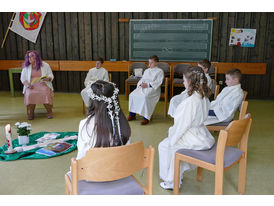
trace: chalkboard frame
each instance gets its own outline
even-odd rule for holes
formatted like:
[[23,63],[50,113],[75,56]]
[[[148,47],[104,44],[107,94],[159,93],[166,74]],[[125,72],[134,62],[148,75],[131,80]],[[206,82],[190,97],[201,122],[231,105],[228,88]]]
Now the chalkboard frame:
[[[147,61],[148,57],[151,55],[155,54],[159,56],[161,62],[162,61],[175,61],[196,62],[205,58],[209,60],[210,62],[211,58],[212,40],[213,33],[212,35],[213,27],[213,20],[211,19],[131,19],[129,25],[129,60],[132,61]],[[147,25],[148,23],[153,24],[151,23],[156,23],[156,24],[160,23],[166,25],[174,23],[191,24],[195,23],[196,24],[207,23],[208,25],[207,33],[208,35],[206,43],[207,44],[206,55],[207,56],[203,55],[202,54],[200,58],[194,58],[184,57],[183,52],[185,52],[186,54],[186,49],[182,49],[185,51],[182,51],[182,55],[178,60],[178,56],[177,58],[164,57],[160,55],[158,55],[156,51],[151,50],[151,54],[146,56],[141,57],[137,55],[133,56],[134,52],[133,49],[134,49],[133,45],[138,41],[142,41],[138,39],[136,39],[136,34],[139,33],[141,34],[146,33],[156,33],[157,29],[153,28],[153,26],[149,27],[147,27],[144,29],[139,29],[142,31],[137,31],[137,33],[134,29],[134,26],[142,24]],[[173,50],[174,51],[178,52],[178,49],[174,48],[171,45],[170,48],[162,47],[163,52],[168,52],[171,54]],[[160,40],[159,39],[148,43],[153,43],[157,44],[157,42],[161,41],[167,43],[169,40],[164,39]],[[178,31],[181,32],[187,33],[189,32],[183,31]],[[188,51],[190,52],[190,51],[194,53],[190,48]],[[144,51],[144,53],[146,52],[148,55],[150,52]],[[157,52],[162,53],[160,52],[159,51],[159,47]],[[135,38],[133,38],[133,35],[135,35]],[[166,51],[163,49],[166,48]],[[188,53],[189,56],[191,53]]]

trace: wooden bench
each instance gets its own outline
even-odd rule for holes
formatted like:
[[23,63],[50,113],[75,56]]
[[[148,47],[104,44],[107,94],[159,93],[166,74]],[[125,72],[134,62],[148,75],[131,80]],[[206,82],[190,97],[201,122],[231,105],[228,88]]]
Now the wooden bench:
[[239,63],[217,62],[216,65],[218,69],[218,74],[224,74],[229,70],[235,68],[239,68],[243,75],[244,74],[251,74],[262,75],[266,74],[266,68],[267,64],[265,63]]
[[[60,60],[59,63],[59,71],[89,71],[89,69],[95,67],[96,65],[96,61],[80,61]],[[129,63],[128,61],[105,61],[103,65],[103,67],[109,71],[110,72],[126,72],[128,71]]]

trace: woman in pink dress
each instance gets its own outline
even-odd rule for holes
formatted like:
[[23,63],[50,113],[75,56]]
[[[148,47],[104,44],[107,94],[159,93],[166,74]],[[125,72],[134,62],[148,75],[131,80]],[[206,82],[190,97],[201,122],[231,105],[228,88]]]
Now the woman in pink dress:
[[[44,104],[45,107],[48,113],[48,119],[53,118],[52,105],[53,107],[53,97],[54,95],[53,90],[52,81],[54,77],[52,71],[50,67],[46,62],[42,61],[41,57],[37,51],[27,51],[25,57],[25,61],[23,64],[23,68],[20,79],[24,86],[23,90],[24,98],[24,102],[27,108],[28,121],[34,119],[34,111],[36,104]],[[43,77],[40,81],[35,81],[42,77]]]

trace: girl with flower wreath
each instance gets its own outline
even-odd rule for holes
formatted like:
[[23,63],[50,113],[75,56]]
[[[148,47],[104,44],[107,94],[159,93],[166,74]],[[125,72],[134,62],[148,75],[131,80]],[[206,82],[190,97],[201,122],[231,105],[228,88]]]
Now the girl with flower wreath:
[[87,91],[89,98],[89,106],[87,112],[87,118],[80,121],[79,127],[77,147],[78,147],[78,153],[76,159],[79,159],[85,156],[86,152],[91,148],[96,147],[110,147],[124,145],[129,143],[129,138],[131,134],[131,130],[127,120],[125,116],[120,107],[119,103],[118,94],[119,90],[114,83],[108,82],[102,80],[98,80],[89,86],[91,87]]

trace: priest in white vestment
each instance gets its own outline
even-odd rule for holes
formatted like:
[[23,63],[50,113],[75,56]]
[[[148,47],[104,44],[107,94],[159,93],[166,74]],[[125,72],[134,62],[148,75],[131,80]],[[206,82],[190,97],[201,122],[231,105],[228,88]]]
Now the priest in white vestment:
[[108,72],[105,68],[102,67],[104,62],[103,58],[99,57],[96,61],[96,67],[90,69],[85,79],[84,84],[86,88],[85,88],[81,91],[81,95],[84,102],[87,108],[89,105],[89,98],[87,94],[87,90],[93,82],[97,81],[98,80],[109,81],[109,77]]
[[227,87],[225,87],[217,97],[216,100],[212,101],[210,105],[210,110],[208,118],[205,123],[205,125],[209,125],[214,124],[221,122],[227,122],[233,120],[234,116],[234,114],[236,111],[240,106],[243,100],[244,94],[244,93],[241,87],[240,81],[241,77],[241,73],[239,69],[231,69],[233,70],[229,70],[226,74],[226,81]]
[[[201,68],[197,67],[192,67],[184,76],[184,81],[186,89],[188,93],[185,98],[177,107],[174,114],[174,125],[168,129],[168,137],[163,140],[158,146],[159,154],[159,172],[160,178],[165,182],[161,182],[160,186],[165,189],[173,189],[174,169],[174,159],[176,151],[180,149],[188,149],[199,150],[210,149],[215,142],[214,138],[205,126],[204,123],[207,118],[210,104],[208,97],[210,93],[209,89],[205,83],[205,75]],[[181,162],[180,177],[182,177],[184,171],[195,168],[194,166],[184,162]],[[203,90],[203,94],[192,88],[193,83],[202,85]],[[196,80],[198,82],[190,82]]]
[[138,82],[137,84],[137,88],[130,93],[129,98],[129,115],[128,120],[130,121],[136,119],[136,113],[142,116],[143,116],[143,120],[140,124],[144,125],[148,123],[152,115],[158,101],[159,101],[161,93],[161,85],[163,81],[164,77],[164,73],[162,69],[158,68],[157,65],[159,61],[158,57],[154,55],[150,57],[149,62],[149,67],[151,68],[146,69],[142,77]]

